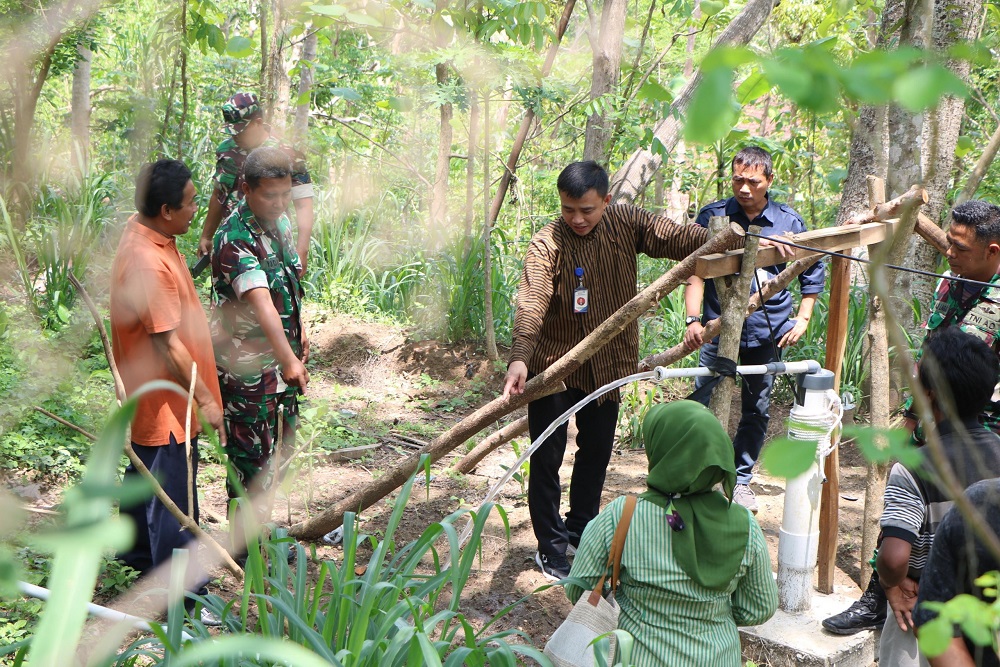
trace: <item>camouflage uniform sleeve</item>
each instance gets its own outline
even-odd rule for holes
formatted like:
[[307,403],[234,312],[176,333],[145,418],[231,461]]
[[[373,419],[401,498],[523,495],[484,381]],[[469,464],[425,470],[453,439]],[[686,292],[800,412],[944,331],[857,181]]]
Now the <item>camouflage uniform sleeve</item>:
[[238,170],[235,161],[232,156],[225,154],[219,154],[217,160],[215,172],[213,176],[213,181],[219,202],[224,204],[234,189],[236,181],[238,177]]
[[256,288],[269,289],[267,277],[261,265],[252,241],[248,236],[235,233],[228,229],[216,236],[216,244],[213,258],[217,256],[218,268],[217,279],[230,286],[238,299],[242,300],[245,293]]

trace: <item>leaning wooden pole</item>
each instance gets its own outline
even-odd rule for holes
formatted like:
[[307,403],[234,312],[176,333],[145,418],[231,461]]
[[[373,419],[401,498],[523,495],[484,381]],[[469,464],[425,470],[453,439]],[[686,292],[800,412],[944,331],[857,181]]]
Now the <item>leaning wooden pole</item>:
[[523,406],[545,393],[550,386],[561,381],[586,362],[600,349],[649,309],[693,275],[698,257],[730,248],[738,244],[743,232],[736,224],[710,240],[637,295],[595,329],[564,356],[526,383],[524,393],[518,396],[500,397],[481,407],[427,445],[381,476],[309,520],[295,524],[289,528],[289,534],[296,539],[316,539],[342,525],[345,512],[353,511],[359,512],[371,506],[402,485],[418,468],[421,458],[426,455],[434,462],[501,417]]
[[451,470],[457,473],[468,474],[490,453],[504,444],[520,436],[528,431],[528,421],[526,415],[496,431],[483,440],[461,459],[452,466]]
[[[714,279],[720,302],[722,323],[717,350],[717,358],[737,360],[739,355],[747,301],[755,274],[755,265],[761,226],[750,226],[749,231],[752,235],[748,237],[742,258],[741,272],[736,276],[726,276]],[[728,433],[729,429],[733,390],[736,385],[735,377],[720,377],[713,391],[709,407]],[[728,223],[728,218],[719,218],[713,217],[710,221],[710,230],[716,229],[719,222]]]

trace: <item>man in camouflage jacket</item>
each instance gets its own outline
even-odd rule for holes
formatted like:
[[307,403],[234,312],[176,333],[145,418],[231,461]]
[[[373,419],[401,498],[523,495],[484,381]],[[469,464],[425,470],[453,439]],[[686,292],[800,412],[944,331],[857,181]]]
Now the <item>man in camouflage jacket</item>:
[[285,152],[291,161],[292,200],[294,204],[298,229],[296,249],[301,261],[300,276],[305,270],[314,217],[312,184],[302,153],[271,135],[269,126],[264,123],[262,110],[256,95],[244,92],[234,95],[222,107],[224,121],[223,132],[229,135],[216,149],[216,166],[213,178],[214,188],[199,243],[199,256],[211,253],[213,246],[213,238],[221,221],[227,219],[243,196],[244,162],[251,151],[262,146],[276,147]]
[[259,475],[268,462],[281,434],[281,451],[287,456],[293,448],[298,415],[297,393],[306,389],[309,376],[304,364],[308,357],[308,345],[301,317],[300,261],[292,242],[291,224],[286,214],[292,188],[291,165],[286,153],[276,147],[260,147],[249,154],[244,166],[243,199],[215,235],[212,256],[213,286],[213,335],[227,437],[226,450],[237,477],[226,480],[230,497],[237,496],[237,480],[252,493],[269,483]]

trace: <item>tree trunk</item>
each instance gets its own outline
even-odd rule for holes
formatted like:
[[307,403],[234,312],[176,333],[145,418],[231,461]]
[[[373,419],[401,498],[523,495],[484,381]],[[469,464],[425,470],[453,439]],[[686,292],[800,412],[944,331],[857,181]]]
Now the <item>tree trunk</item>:
[[[941,225],[949,218],[948,198],[954,176],[955,162],[955,150],[960,133],[965,106],[965,99],[948,96],[941,99],[938,105],[925,114],[921,142],[915,145],[922,146],[923,183],[930,197],[926,213],[936,224]],[[982,0],[936,0],[934,8],[931,48],[938,53],[945,53],[957,44],[975,42],[980,34],[985,14]],[[899,291],[922,304],[931,304],[936,280],[929,277],[906,273],[899,276]],[[926,271],[935,271],[939,252],[915,236],[911,241],[904,261],[905,265]],[[968,81],[970,66],[969,60],[950,60],[947,65],[959,78]],[[918,335],[922,322],[909,316],[901,320],[912,335]]]
[[187,26],[187,0],[183,0],[180,9],[180,67],[182,106],[178,127],[176,159],[183,160],[183,139],[189,106],[187,69],[188,57]]
[[[453,136],[453,129],[451,123],[453,116],[453,105],[449,102],[445,102],[440,105],[439,112],[439,139],[434,184],[431,203],[431,224],[434,229],[447,229],[449,180],[451,155]],[[439,89],[443,89],[448,82],[449,66],[445,63],[437,63],[436,68],[436,81]]]
[[[472,233],[472,226],[475,215],[475,157],[478,150],[479,136],[478,138],[479,113],[478,94],[473,90],[468,90],[468,96],[470,103],[469,120],[468,155],[466,175],[466,200],[464,225],[463,258],[467,258],[471,249]],[[483,198],[489,198],[487,193]],[[484,154],[484,161],[488,158]]]
[[294,125],[294,139],[299,146],[305,147],[308,139],[308,128],[311,105],[311,91],[314,79],[314,64],[317,54],[318,35],[316,27],[310,26],[309,31],[304,39],[299,66],[298,104],[296,106]]
[[[603,96],[616,90],[619,83],[624,31],[627,8],[627,0],[605,0],[601,21],[600,33],[594,43],[593,52],[592,83],[590,97],[592,102]],[[594,160],[601,164],[606,164],[608,157],[608,146],[615,126],[606,99],[601,113],[595,112],[588,117],[585,135],[584,160]]]
[[[652,180],[655,172],[662,165],[662,156],[647,149],[639,149],[634,152],[612,178],[611,191],[613,203],[633,203]],[[773,0],[749,0],[743,9],[723,31],[715,42],[714,47],[745,45],[752,39],[767,19],[774,4]],[[664,119],[655,126],[653,134],[662,144],[667,152],[671,152],[678,141],[681,127],[679,119],[684,115],[701,78],[699,73],[692,78],[676,97]]]
[[88,160],[90,137],[90,116],[91,112],[90,99],[91,69],[92,51],[82,43],[77,46],[78,59],[74,70],[72,82],[71,111],[71,126],[74,143],[73,159],[77,169],[82,172],[86,167]]
[[285,0],[262,0],[262,21],[261,25],[262,39],[262,80],[261,99],[266,120],[281,134],[285,127],[290,86],[283,55],[285,27],[286,23]]
[[[486,341],[486,350],[490,360],[495,361],[500,358],[496,345],[496,340],[492,302],[493,291],[492,286],[492,261],[491,242],[492,218],[490,213],[489,198],[491,180],[490,175],[490,161],[488,153],[484,157],[483,163],[484,173],[484,186],[483,209],[484,216],[482,237],[483,245],[484,316],[484,330]],[[490,120],[489,91],[484,97],[484,145],[488,148],[490,144]]]
[[[501,177],[496,194],[494,196],[490,209],[489,217],[492,222],[496,220],[508,190],[529,130],[535,118],[535,112],[530,108],[526,110],[506,164],[506,168]],[[567,0],[563,12],[557,25],[556,33],[540,73],[541,80],[550,72],[561,41],[575,6],[575,0]],[[485,160],[489,159],[489,147],[487,143],[485,155]]]

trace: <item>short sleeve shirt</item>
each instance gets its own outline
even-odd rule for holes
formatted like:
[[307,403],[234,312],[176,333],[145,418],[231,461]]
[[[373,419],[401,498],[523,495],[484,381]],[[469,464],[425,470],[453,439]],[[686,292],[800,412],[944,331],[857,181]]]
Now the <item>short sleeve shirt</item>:
[[250,306],[244,299],[245,293],[258,288],[268,289],[274,306],[281,319],[286,338],[297,356],[301,356],[301,305],[302,289],[298,276],[301,266],[293,241],[290,221],[284,213],[274,224],[265,227],[255,217],[245,201],[241,201],[236,209],[220,227],[215,236],[212,258],[213,282],[212,298],[213,312],[213,334],[218,370],[223,393],[252,397],[260,397],[282,393],[289,389],[281,379],[273,349]]
[[[232,212],[243,196],[242,185],[244,181],[243,166],[250,151],[240,147],[233,137],[229,137],[216,148],[217,162],[213,178],[215,194],[223,208],[222,219],[226,219]],[[305,162],[304,154],[285,143],[270,137],[261,146],[276,147],[284,151],[289,157],[292,163],[292,200],[313,196],[311,180]]]
[[[764,210],[754,221],[749,220],[739,203],[733,196],[710,204],[701,209],[695,223],[707,229],[711,216],[726,216],[745,230],[752,225],[760,226],[762,236],[778,236],[787,233],[797,234],[806,231],[805,224],[796,211],[789,206],[769,198]],[[778,340],[794,327],[791,320],[793,301],[790,293],[783,289],[769,299],[763,308],[757,310],[746,319],[741,338],[741,347],[748,348],[770,345],[772,340]],[[825,282],[825,269],[822,262],[816,262],[799,276],[801,295],[819,294],[823,291]],[[721,307],[713,279],[705,284],[703,324],[721,316]],[[756,271],[761,283],[775,276],[787,266],[783,263],[770,267],[761,267]],[[759,283],[756,278],[752,283],[751,294],[759,289]]]
[[[120,371],[127,395],[131,395],[143,385],[154,380],[178,381],[167,368],[165,357],[153,345],[153,334],[174,331],[197,365],[197,372],[217,402],[221,400],[208,321],[183,256],[179,253],[174,239],[141,224],[137,215],[128,220],[112,266],[110,305],[113,356]],[[177,441],[184,441],[187,404],[185,396],[169,391],[161,390],[142,395],[132,424],[131,438],[136,444],[151,446],[167,445],[172,434]],[[196,417],[191,423],[192,436],[201,430]]]

